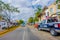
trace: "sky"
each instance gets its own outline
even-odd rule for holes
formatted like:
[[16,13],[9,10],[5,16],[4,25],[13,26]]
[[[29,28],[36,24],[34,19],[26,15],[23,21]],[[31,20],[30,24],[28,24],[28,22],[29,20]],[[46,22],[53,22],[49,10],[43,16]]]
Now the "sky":
[[29,17],[34,17],[34,15],[38,6],[40,6],[42,9],[44,6],[48,6],[56,0],[2,0],[3,2],[10,3],[10,5],[12,5],[16,7],[18,7],[18,8],[20,11],[20,13],[11,13],[11,19],[13,20],[17,20],[21,19],[25,21],[27,21]]

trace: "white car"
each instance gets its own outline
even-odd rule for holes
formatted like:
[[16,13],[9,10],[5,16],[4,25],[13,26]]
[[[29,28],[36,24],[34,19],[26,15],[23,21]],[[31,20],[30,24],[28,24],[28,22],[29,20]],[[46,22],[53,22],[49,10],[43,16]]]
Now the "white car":
[[8,26],[11,27],[12,27],[12,24],[8,23]]
[[1,21],[0,24],[1,28],[5,27],[6,29],[8,27],[7,22],[3,21]]

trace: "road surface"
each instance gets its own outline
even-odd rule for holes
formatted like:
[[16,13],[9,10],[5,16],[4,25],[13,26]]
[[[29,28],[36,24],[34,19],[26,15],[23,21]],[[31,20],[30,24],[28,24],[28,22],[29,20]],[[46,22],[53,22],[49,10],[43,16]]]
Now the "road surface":
[[14,31],[7,34],[0,38],[0,40],[41,40],[36,36],[34,35],[28,27],[22,27],[24,28],[19,28]]
[[52,36],[48,33],[41,31],[39,31],[33,28],[30,28],[26,26],[27,27],[17,28],[17,29],[13,31],[8,33],[2,37],[1,36],[0,40],[58,40],[58,39]]

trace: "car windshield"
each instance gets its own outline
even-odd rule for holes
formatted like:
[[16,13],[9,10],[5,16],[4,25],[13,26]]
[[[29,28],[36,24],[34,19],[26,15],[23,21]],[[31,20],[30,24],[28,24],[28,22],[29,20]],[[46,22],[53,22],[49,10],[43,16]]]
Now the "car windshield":
[[53,18],[51,18],[46,21],[49,23],[54,22],[58,22],[58,20]]

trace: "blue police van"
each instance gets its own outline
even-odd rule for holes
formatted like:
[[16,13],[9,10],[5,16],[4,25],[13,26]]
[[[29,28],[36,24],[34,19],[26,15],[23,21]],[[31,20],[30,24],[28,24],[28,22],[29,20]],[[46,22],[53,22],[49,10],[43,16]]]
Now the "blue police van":
[[39,23],[38,30],[46,30],[50,31],[51,35],[56,36],[59,32],[60,34],[60,22],[58,22],[58,20],[53,18],[50,18],[43,20]]

